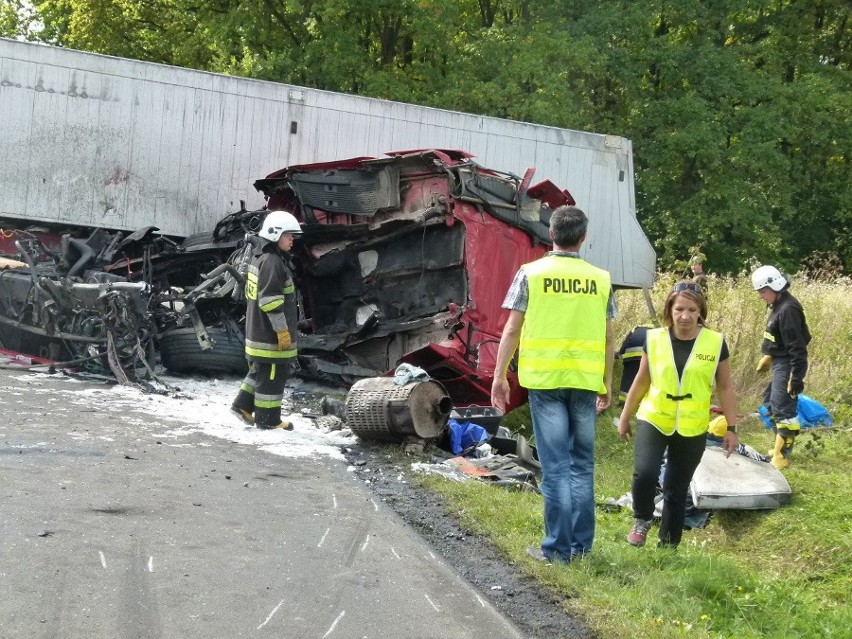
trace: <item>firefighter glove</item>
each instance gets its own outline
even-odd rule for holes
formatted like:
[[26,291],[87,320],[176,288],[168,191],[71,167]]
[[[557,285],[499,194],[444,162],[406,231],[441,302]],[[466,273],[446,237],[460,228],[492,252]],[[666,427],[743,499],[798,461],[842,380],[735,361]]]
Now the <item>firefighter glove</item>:
[[791,397],[795,398],[804,391],[804,385],[803,381],[794,378],[789,381],[788,387],[788,392],[791,396]]
[[767,371],[771,368],[772,360],[772,356],[768,355],[762,356],[757,365],[756,370],[758,372],[763,372]]
[[276,332],[277,336],[277,342],[279,350],[287,350],[291,346],[292,342],[289,330],[285,329]]

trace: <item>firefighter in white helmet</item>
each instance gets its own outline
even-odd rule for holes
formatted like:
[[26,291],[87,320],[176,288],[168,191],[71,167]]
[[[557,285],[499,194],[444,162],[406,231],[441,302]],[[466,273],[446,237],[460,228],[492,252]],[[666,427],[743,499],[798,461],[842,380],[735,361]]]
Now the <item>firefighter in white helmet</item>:
[[280,428],[292,431],[292,422],[281,420],[281,408],[285,383],[290,374],[298,368],[296,341],[298,315],[295,289],[292,272],[286,255],[291,251],[295,238],[302,234],[302,230],[294,215],[284,211],[272,211],[265,218],[257,236],[267,240],[260,253],[253,258],[247,270],[245,290],[247,303],[245,327],[245,353],[250,367],[230,410],[247,424],[263,429]]
[[788,466],[795,439],[800,429],[797,414],[797,396],[804,391],[804,380],[808,367],[808,347],[811,337],[801,303],[789,292],[790,280],[774,266],[764,265],[755,270],[752,275],[753,288],[770,309],[761,349],[763,355],[758,366],[758,371],[771,370],[771,379],[764,396],[764,403],[772,419],[775,436],[774,448],[770,451],[773,465],[780,470]]

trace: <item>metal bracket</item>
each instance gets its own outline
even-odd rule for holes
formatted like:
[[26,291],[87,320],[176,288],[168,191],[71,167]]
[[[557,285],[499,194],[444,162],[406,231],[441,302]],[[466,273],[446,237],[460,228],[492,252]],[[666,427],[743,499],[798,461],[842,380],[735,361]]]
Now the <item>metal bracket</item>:
[[206,327],[201,319],[197,309],[194,306],[188,313],[196,333],[199,345],[202,350],[209,350],[213,348],[214,344],[207,331]]

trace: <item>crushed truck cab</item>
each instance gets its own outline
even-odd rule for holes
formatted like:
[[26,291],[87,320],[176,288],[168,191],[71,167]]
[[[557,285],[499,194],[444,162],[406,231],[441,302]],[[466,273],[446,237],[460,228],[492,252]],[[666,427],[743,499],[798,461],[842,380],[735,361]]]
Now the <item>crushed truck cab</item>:
[[[500,306],[519,265],[537,259],[550,249],[549,218],[556,206],[575,203],[571,194],[547,181],[529,187],[524,178],[481,167],[464,151],[425,150],[390,154],[385,158],[357,158],[335,162],[288,167],[254,183],[265,194],[268,210],[289,210],[303,223],[303,235],[294,252],[297,286],[303,303],[298,347],[304,374],[347,381],[383,375],[404,361],[420,367],[445,386],[457,406],[490,404],[490,389],[501,332],[508,315]],[[512,373],[514,406],[526,398]]]

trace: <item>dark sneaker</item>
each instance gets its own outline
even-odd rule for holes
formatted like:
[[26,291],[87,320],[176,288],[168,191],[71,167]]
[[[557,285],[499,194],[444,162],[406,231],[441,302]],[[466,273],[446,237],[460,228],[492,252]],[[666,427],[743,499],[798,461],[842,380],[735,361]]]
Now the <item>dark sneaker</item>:
[[536,546],[530,546],[526,548],[526,553],[532,558],[537,561],[548,563],[552,563],[544,554],[540,547]]
[[627,542],[634,546],[640,547],[645,546],[647,534],[652,522],[648,520],[635,519],[634,524],[630,532],[627,534]]
[[252,415],[248,412],[242,409],[238,408],[232,406],[230,410],[232,414],[236,416],[239,419],[245,424],[250,426],[254,424],[254,420]]

